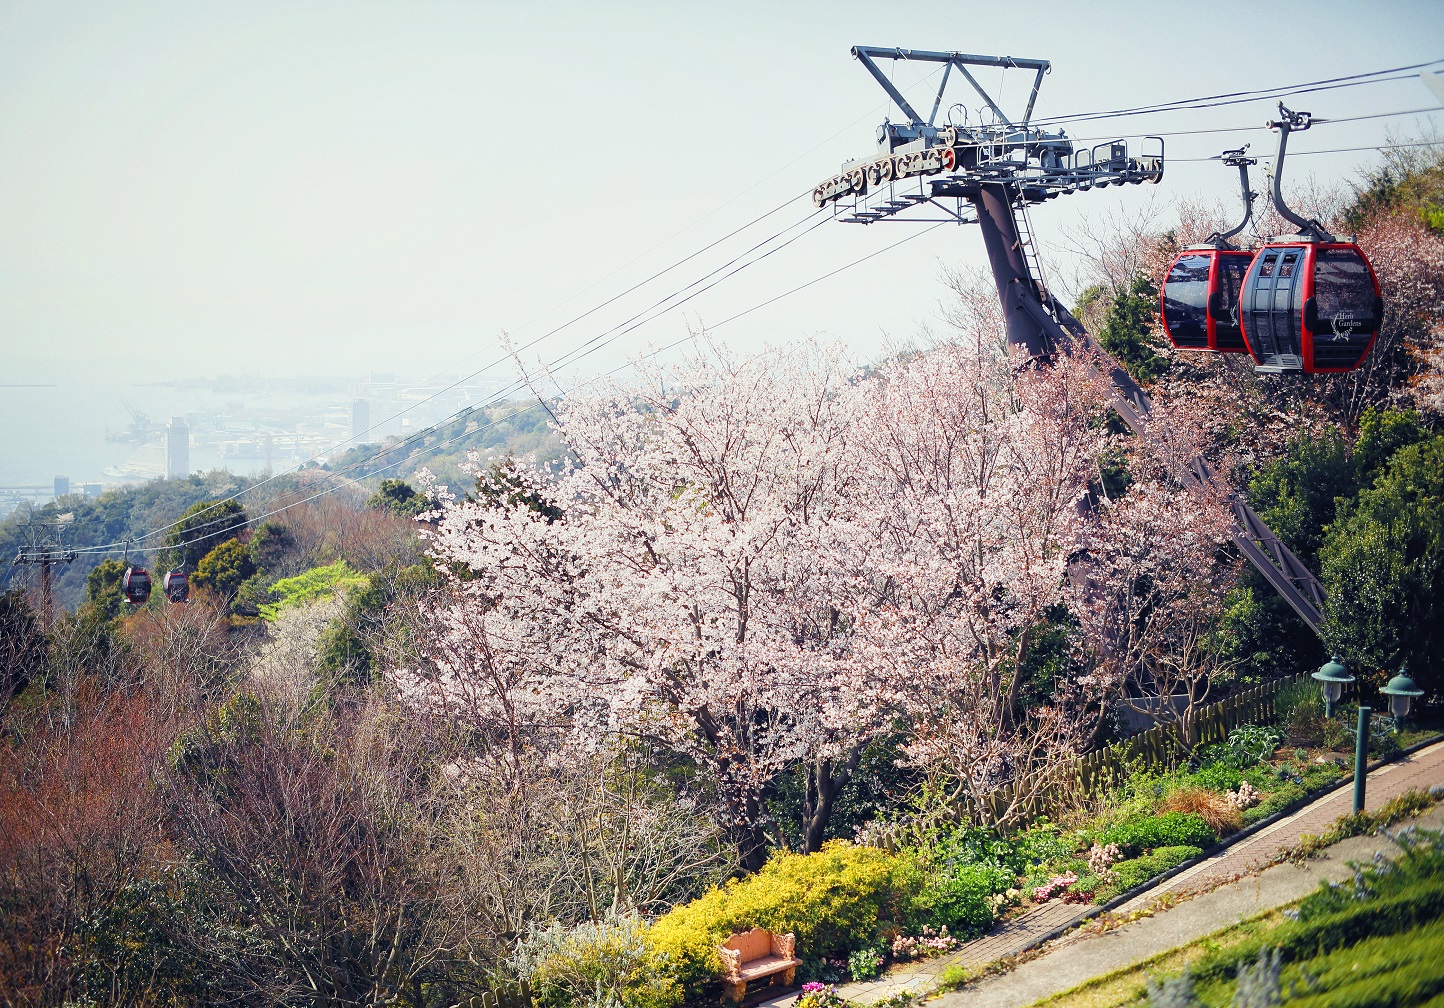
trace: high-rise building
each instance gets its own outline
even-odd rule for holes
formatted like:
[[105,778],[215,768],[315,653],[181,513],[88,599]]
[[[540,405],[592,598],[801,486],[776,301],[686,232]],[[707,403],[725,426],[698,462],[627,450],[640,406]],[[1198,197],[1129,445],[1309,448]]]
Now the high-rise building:
[[370,430],[369,403],[365,398],[357,398],[351,402],[351,438],[356,441],[364,441]]
[[165,474],[167,478],[182,478],[190,474],[189,452],[189,432],[183,417],[176,416],[171,418],[167,426],[165,441]]
[[65,476],[56,476],[54,479],[54,496],[57,498],[66,495],[70,493],[70,479]]

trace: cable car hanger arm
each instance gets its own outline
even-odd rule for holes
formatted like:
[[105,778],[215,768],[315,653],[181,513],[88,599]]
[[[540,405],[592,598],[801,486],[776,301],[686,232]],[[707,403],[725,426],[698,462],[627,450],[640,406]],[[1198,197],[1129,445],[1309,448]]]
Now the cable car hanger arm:
[[1267,127],[1280,130],[1279,147],[1273,171],[1271,197],[1275,208],[1283,218],[1299,229],[1299,234],[1314,241],[1331,242],[1336,239],[1319,221],[1304,219],[1289,209],[1284,201],[1281,190],[1281,183],[1288,139],[1291,132],[1307,130],[1312,124],[1312,113],[1291,111],[1279,101],[1280,120],[1266,122]]
[[1220,157],[1225,165],[1237,167],[1239,171],[1242,199],[1244,206],[1244,216],[1236,226],[1228,231],[1211,235],[1207,242],[1221,249],[1233,249],[1237,247],[1229,240],[1242,232],[1252,219],[1252,206],[1258,194],[1251,190],[1248,170],[1250,166],[1257,163],[1257,158],[1247,157],[1245,153],[1250,145],[1246,143],[1242,148],[1226,151]]

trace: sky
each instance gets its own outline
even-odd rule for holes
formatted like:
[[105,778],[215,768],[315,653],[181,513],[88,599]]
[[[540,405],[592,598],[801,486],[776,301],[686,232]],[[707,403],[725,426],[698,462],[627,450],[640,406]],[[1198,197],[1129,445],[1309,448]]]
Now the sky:
[[[227,3],[0,2],[0,16],[0,372],[8,382],[157,381],[212,374],[511,374],[504,335],[533,367],[595,338],[813,210],[805,194],[849,157],[869,155],[886,97],[848,52],[856,43],[1051,59],[1038,114],[1058,116],[1370,71],[1444,58],[1444,17],[1438,1],[1141,3],[775,2],[650,3],[250,0]],[[717,329],[719,340],[742,349],[818,335],[843,340],[865,358],[938,322],[943,270],[984,263],[976,229],[944,226]],[[737,314],[921,230],[898,222],[865,227],[829,222],[756,265],[591,355],[570,373],[581,378]],[[1274,135],[1260,131],[1170,138],[1164,184],[1073,195],[1038,208],[1033,220],[1058,272],[1070,271],[1066,235],[1089,220],[1200,195],[1231,198],[1236,176],[1203,158],[1247,140],[1267,156]],[[1300,96],[1293,106],[1334,118],[1438,106],[1417,78]],[[1260,125],[1277,110],[1260,103],[1077,126],[1074,136]],[[1373,145],[1444,123],[1443,112],[1320,127],[1293,140],[1290,152]],[[1329,185],[1356,179],[1376,156],[1345,152],[1290,160],[1290,170]],[[1023,72],[983,74],[1009,104],[1025,92]],[[610,305],[601,303],[721,238],[719,244]],[[900,63],[896,80],[914,87],[929,68]],[[779,212],[730,239],[729,233],[777,206]],[[551,329],[594,307],[598,310],[552,336]]]

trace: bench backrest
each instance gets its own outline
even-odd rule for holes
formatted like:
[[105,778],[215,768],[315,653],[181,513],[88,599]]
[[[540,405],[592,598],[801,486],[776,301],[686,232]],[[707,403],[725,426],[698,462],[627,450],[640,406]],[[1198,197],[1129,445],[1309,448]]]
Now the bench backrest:
[[741,953],[740,960],[743,964],[772,954],[773,935],[766,929],[754,928],[749,931],[733,935],[723,943],[722,948]]

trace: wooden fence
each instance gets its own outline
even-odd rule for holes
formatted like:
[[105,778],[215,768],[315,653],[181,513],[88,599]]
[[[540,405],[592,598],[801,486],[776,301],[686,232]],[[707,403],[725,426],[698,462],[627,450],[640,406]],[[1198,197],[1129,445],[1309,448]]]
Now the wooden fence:
[[[1277,716],[1277,695],[1283,690],[1309,681],[1307,672],[1271,681],[1200,708],[1179,722],[1162,723],[1123,740],[1091,750],[1076,761],[1074,770],[1061,773],[1057,794],[1040,796],[1027,803],[1014,825],[1024,825],[1067,801],[1066,793],[1075,789],[1088,796],[1117,785],[1133,767],[1162,768],[1174,766],[1192,746],[1225,742],[1230,731],[1242,724],[1271,721]],[[962,821],[974,811],[965,798],[924,818],[875,826],[866,833],[866,842],[892,850],[922,842],[931,830],[946,823]],[[1014,804],[1014,786],[1010,783],[987,797],[995,821]]]
[[1223,742],[1230,731],[1242,724],[1274,720],[1277,714],[1276,701],[1281,690],[1309,681],[1307,673],[1281,678],[1233,695],[1195,711],[1181,722],[1163,723],[1119,742],[1090,751],[1079,760],[1078,780],[1088,794],[1113,785],[1126,773],[1128,766],[1167,767],[1177,762],[1182,753],[1193,746]]
[[533,1008],[533,998],[528,983],[524,980],[516,984],[511,984],[471,997],[457,1005],[453,1008]]

